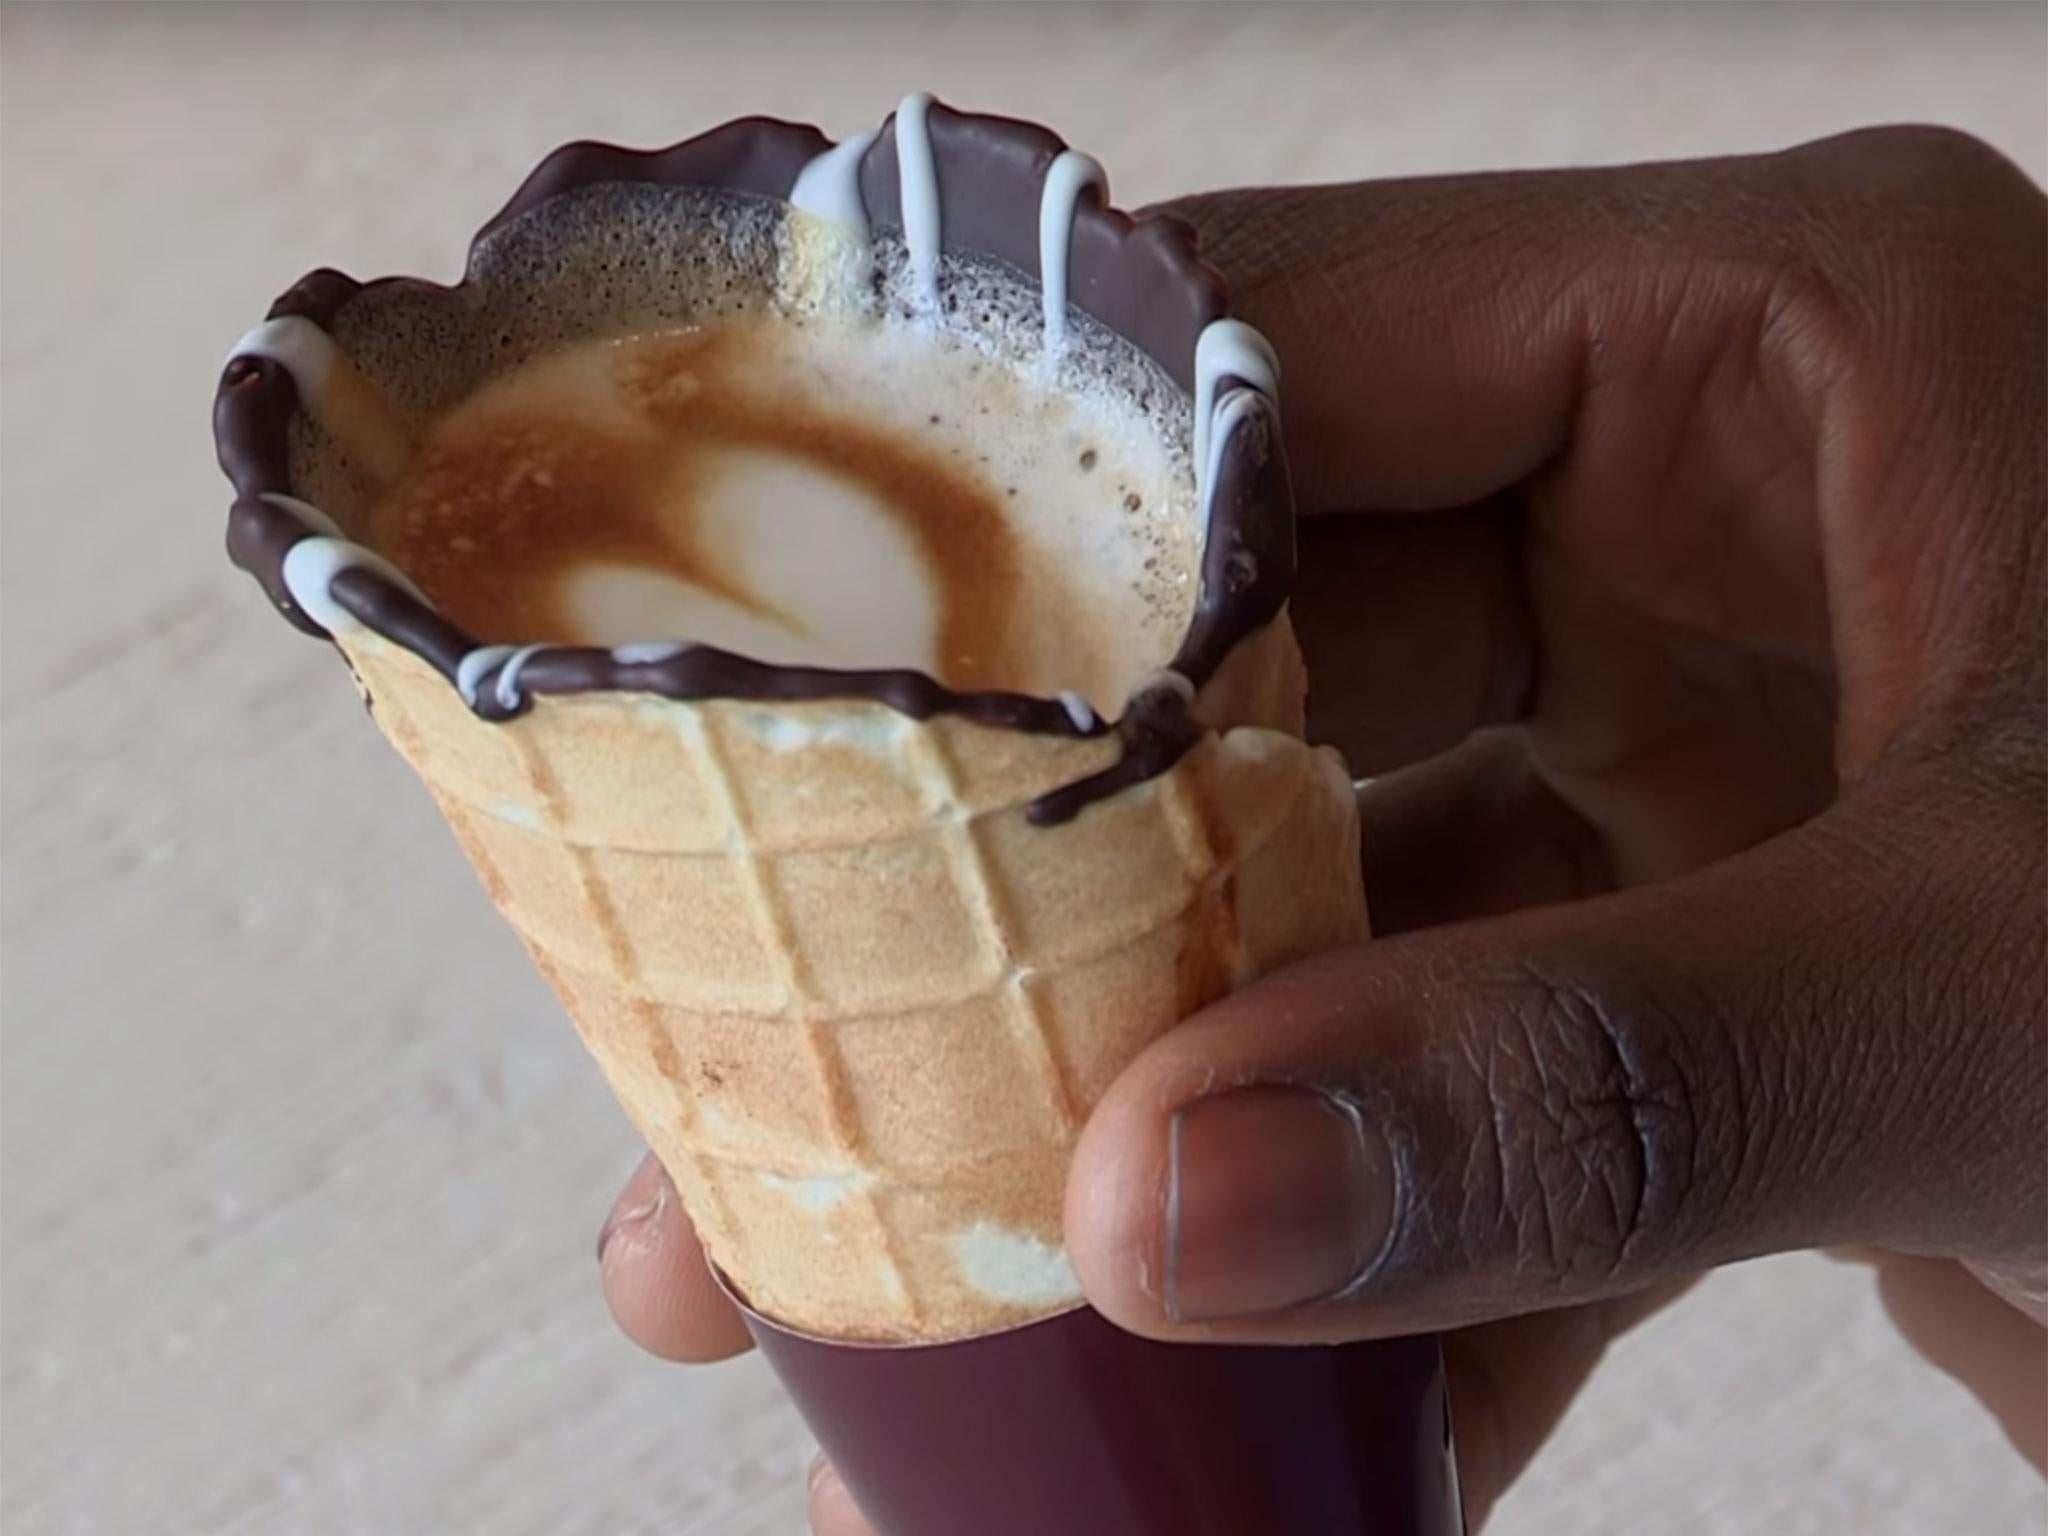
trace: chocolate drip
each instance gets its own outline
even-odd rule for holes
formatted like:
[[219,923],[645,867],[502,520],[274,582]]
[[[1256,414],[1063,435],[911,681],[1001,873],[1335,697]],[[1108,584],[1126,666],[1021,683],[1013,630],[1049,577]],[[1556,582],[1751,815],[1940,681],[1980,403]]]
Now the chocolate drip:
[[[686,645],[659,660],[623,660],[610,649],[551,645],[533,655],[519,669],[517,702],[502,703],[494,685],[505,663],[485,667],[474,684],[476,713],[487,719],[505,720],[524,712],[535,694],[569,694],[605,690],[646,692],[681,701],[721,699],[800,702],[852,698],[870,699],[919,720],[947,713],[993,727],[1067,736],[1097,737],[1111,729],[1099,722],[1081,730],[1059,702],[1011,692],[953,690],[915,669],[842,669],[768,664],[708,645]],[[364,624],[424,658],[453,682],[463,658],[478,648],[478,640],[368,568],[338,575],[332,588],[337,601]]]
[[[1213,675],[1236,644],[1279,612],[1290,594],[1297,564],[1291,483],[1274,412],[1265,407],[1241,426],[1219,459],[1203,551],[1201,579],[1194,613],[1171,668],[1199,685]],[[1219,398],[1244,381],[1227,374],[1219,382]]]
[[[946,713],[998,728],[1090,738],[1114,728],[1124,750],[1111,768],[1043,796],[1029,810],[1036,823],[1067,821],[1091,803],[1168,770],[1202,734],[1177,688],[1140,692],[1113,727],[1077,721],[1062,702],[1014,693],[952,690],[920,671],[772,666],[708,646],[686,646],[657,660],[629,659],[599,648],[564,646],[523,659],[509,704],[492,685],[507,662],[498,660],[473,681],[474,707],[487,719],[519,714],[533,694],[624,690],[684,700],[870,699],[918,719]],[[1242,421],[1217,453],[1197,607],[1170,668],[1198,688],[1236,645],[1277,616],[1294,575],[1293,500],[1271,402]],[[1226,310],[1223,282],[1197,255],[1191,229],[1171,218],[1134,220],[1090,191],[1079,201],[1070,244],[1069,298],[1077,307],[1145,352],[1184,388],[1193,390],[1197,340]],[[591,142],[569,144],[549,155],[478,235],[471,249],[553,198],[605,183],[636,182],[786,198],[801,169],[830,145],[816,128],[754,116],[664,149],[642,152]],[[1010,118],[965,114],[933,102],[927,118],[943,213],[943,249],[993,258],[1039,282],[1039,190],[1048,166],[1067,146],[1044,127]],[[289,429],[301,402],[289,372],[267,358],[237,357],[225,368],[215,401],[214,426],[220,463],[237,494],[229,515],[228,549],[290,621],[310,633],[323,633],[294,603],[282,570],[293,545],[318,531],[268,497],[291,496]],[[480,641],[372,568],[339,573],[331,585],[335,602],[366,625],[429,662],[453,682]],[[369,285],[325,268],[301,279],[271,306],[270,319],[296,314],[328,330],[359,295],[391,283],[438,289],[418,278],[385,278]],[[858,181],[871,223],[902,227],[895,136],[884,129],[863,155]],[[1243,380],[1224,378],[1220,395]]]
[[1115,727],[1123,748],[1119,759],[1105,769],[1041,796],[1027,807],[1027,819],[1037,825],[1054,825],[1070,820],[1089,805],[1165,772],[1199,741],[1203,731],[1190,716],[1187,699],[1177,691],[1163,690],[1134,697]]

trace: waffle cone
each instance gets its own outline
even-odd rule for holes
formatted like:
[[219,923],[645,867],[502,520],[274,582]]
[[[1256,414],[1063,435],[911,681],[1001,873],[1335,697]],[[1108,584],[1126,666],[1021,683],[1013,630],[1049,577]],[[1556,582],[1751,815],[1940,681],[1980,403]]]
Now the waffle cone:
[[379,724],[432,791],[495,902],[554,986],[632,1120],[666,1165],[710,1254],[757,1309],[793,1327],[830,1337],[918,1340],[964,1337],[1057,1311],[1079,1299],[1059,1238],[1069,1152],[1090,1109],[1126,1062],[1179,1019],[1268,968],[1365,934],[1352,788],[1339,759],[1299,741],[1300,665],[1284,617],[1243,647],[1198,703],[1213,730],[1175,768],[1049,828],[1026,820],[1030,800],[1111,763],[1115,741],[1030,735],[943,716],[920,722],[868,701],[687,703],[620,692],[543,697],[512,722],[481,721],[428,665],[365,631],[341,638]]

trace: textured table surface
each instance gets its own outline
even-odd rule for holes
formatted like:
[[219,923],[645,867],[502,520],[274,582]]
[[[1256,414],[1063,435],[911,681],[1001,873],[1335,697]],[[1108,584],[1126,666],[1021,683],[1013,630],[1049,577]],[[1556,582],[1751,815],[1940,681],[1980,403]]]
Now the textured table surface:
[[[1106,160],[1127,203],[1201,185],[1763,149],[1854,124],[1915,117],[1965,125],[2047,171],[2042,9],[1152,10],[814,11],[763,5],[743,10],[9,7],[0,19],[0,315],[5,955],[0,1167],[4,1169],[4,1526],[11,1536],[69,1533],[682,1533],[745,1536],[799,1531],[803,1432],[754,1362],[689,1373],[642,1359],[609,1328],[589,1251],[596,1224],[635,1149],[553,1001],[485,904],[425,797],[370,727],[325,648],[290,635],[219,553],[225,490],[212,464],[205,411],[223,351],[279,287],[313,264],[454,275],[464,239],[543,150],[572,135],[662,141],[751,110],[864,127],[909,88],[1045,118]],[[1497,1524],[1502,1533],[2008,1533],[2042,1528],[2048,1500],[1969,1401],[1895,1343],[1860,1272],[1797,1257],[1731,1271],[1622,1346]]]

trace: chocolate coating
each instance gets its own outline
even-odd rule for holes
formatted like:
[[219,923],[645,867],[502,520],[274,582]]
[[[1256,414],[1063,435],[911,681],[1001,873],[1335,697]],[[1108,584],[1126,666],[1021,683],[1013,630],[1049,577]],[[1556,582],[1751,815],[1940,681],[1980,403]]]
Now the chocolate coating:
[[[1030,812],[1040,822],[1066,820],[1094,800],[1168,769],[1200,735],[1178,693],[1165,691],[1135,698],[1117,723],[1078,726],[1060,702],[1013,693],[953,690],[920,672],[772,666],[700,645],[660,662],[625,662],[598,648],[552,647],[522,667],[520,702],[506,709],[489,685],[477,688],[477,711],[489,719],[516,714],[532,693],[638,690],[680,700],[868,698],[920,719],[945,712],[997,727],[1064,736],[1118,733],[1125,755],[1107,771],[1043,797]],[[1194,614],[1171,667],[1199,688],[1235,645],[1278,615],[1290,591],[1294,567],[1293,507],[1282,447],[1268,412],[1257,430],[1238,430],[1221,453]],[[1198,256],[1188,227],[1171,219],[1135,219],[1085,194],[1072,231],[1070,298],[1075,305],[1149,355],[1184,389],[1192,386],[1196,343],[1204,327],[1227,312],[1223,282]],[[802,167],[830,145],[816,128],[752,116],[663,149],[645,152],[592,142],[571,143],[549,155],[478,234],[474,246],[557,196],[604,183],[641,182],[785,198]],[[1037,281],[1040,189],[1047,167],[1066,145],[1048,129],[1016,119],[961,113],[934,102],[927,118],[942,201],[944,249],[994,259]],[[312,634],[322,632],[295,605],[281,575],[286,553],[307,531],[299,518],[261,498],[267,493],[292,494],[288,433],[300,401],[287,371],[264,359],[236,358],[223,373],[213,414],[218,455],[237,496],[229,516],[228,549],[290,621]],[[481,642],[372,569],[356,569],[334,582],[335,601],[368,626],[427,660],[453,681],[459,660]],[[393,283],[437,287],[415,278],[387,278],[370,285],[325,268],[303,278],[273,304],[269,316],[301,315],[326,329],[367,288]],[[902,225],[894,134],[884,130],[865,151],[858,179],[871,223],[887,229]]]
[[[1071,245],[1069,301],[1152,357],[1183,389],[1192,389],[1195,343],[1205,325],[1227,313],[1225,290],[1220,277],[1197,257],[1188,227],[1167,219],[1135,220],[1089,191],[1077,211]],[[1041,281],[1037,191],[1051,162],[1068,146],[1057,135],[1038,125],[1007,117],[961,113],[934,102],[927,117],[943,214],[942,239],[946,249],[977,251]],[[893,113],[863,158],[860,183],[869,218],[880,227],[902,227]]]
[[664,185],[710,187],[783,199],[805,164],[832,145],[818,128],[763,116],[738,119],[664,149],[643,152],[594,141],[581,141],[561,146],[544,158],[498,213],[480,229],[473,243],[478,243],[555,196],[604,182],[646,182]]

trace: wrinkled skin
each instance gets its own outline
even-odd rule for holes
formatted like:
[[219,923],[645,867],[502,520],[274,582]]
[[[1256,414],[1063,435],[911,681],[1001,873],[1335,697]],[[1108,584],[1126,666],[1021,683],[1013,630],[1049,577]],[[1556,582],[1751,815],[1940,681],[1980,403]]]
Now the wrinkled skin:
[[[1474,1530],[1553,1428],[1611,1340],[1712,1266],[1765,1252],[1826,1246],[1868,1263],[1906,1339],[1971,1389],[2036,1465],[2048,1454],[2048,965],[2048,669],[2048,377],[2048,204],[2022,174],[1980,143],[1938,130],[1860,132],[1767,158],[1206,195],[1175,205],[1281,356],[1288,442],[1306,522],[1296,616],[1313,675],[1312,726],[1362,772],[1374,943],[1292,968],[1193,1018],[1141,1056],[1098,1107],[1076,1152],[1067,1239],[1092,1303],[1122,1325],[1160,1338],[1337,1340],[1442,1328]],[[746,1347],[664,1178],[650,1163],[622,1195],[601,1251],[606,1294],[624,1330],[658,1355],[705,1361]],[[867,1529],[828,1466],[811,1486],[820,1536]],[[1168,1167],[1174,1117],[1188,1129],[1179,1169]]]

